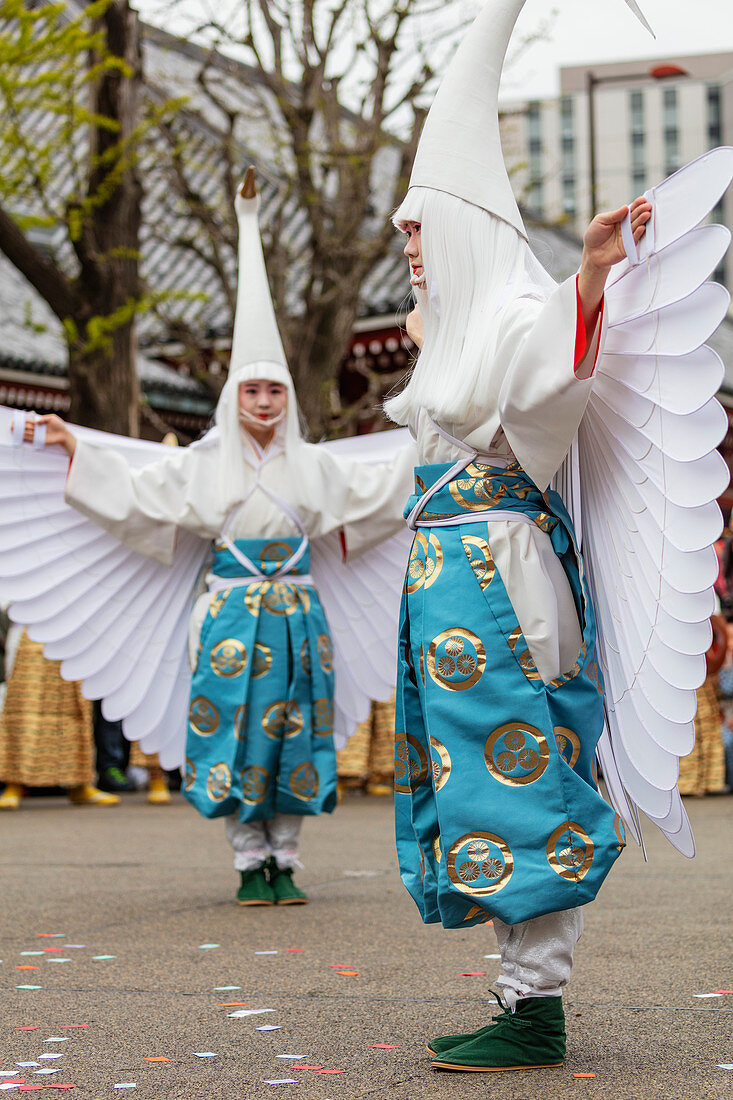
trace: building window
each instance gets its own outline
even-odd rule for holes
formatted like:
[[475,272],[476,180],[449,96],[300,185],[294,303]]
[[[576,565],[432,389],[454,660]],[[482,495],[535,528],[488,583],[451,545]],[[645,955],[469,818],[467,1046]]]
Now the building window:
[[543,184],[541,178],[532,178],[528,184],[526,196],[526,205],[528,210],[534,215],[539,218],[543,215]]
[[643,134],[645,129],[644,116],[644,104],[643,91],[639,89],[630,90],[629,101],[630,129],[632,133],[639,133]]
[[629,92],[629,122],[631,153],[631,173],[632,189],[635,195],[640,193],[645,188],[646,172],[646,140],[644,98],[643,91],[639,89],[634,89]]
[[721,90],[718,85],[709,85],[707,89],[707,118],[708,140],[709,148],[714,148],[721,144],[722,140],[722,115]]
[[561,135],[563,140],[567,139],[574,140],[574,103],[572,97],[568,96],[563,96],[560,101]]
[[528,164],[528,170],[529,180],[527,192],[527,206],[534,214],[540,214],[542,206],[542,176],[543,172],[542,159],[542,150],[541,107],[539,101],[531,101],[527,108]]
[[645,134],[641,133],[631,133],[631,155],[632,169],[635,171],[643,170],[646,166]]
[[663,94],[663,101],[664,123],[665,128],[677,128],[678,123],[677,108],[677,88],[665,88]]
[[574,175],[564,175],[562,179],[562,201],[563,211],[567,216],[573,217],[577,214],[576,180]]
[[534,139],[541,140],[541,107],[539,101],[529,101],[527,108],[528,134],[530,142]]
[[573,137],[563,135],[561,139],[562,163],[562,171],[566,174],[572,174],[575,169],[575,142]]
[[664,136],[664,167],[665,175],[669,175],[676,171],[680,166],[679,145],[679,130],[675,127],[665,127]]
[[665,88],[663,94],[664,158],[664,166],[665,176],[673,173],[680,165],[679,140],[678,109],[677,88]]

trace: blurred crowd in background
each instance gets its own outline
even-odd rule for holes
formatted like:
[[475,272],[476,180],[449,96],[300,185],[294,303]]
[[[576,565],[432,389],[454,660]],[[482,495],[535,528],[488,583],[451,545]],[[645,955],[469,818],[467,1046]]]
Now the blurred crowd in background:
[[[126,741],[121,722],[105,719],[100,702],[84,699],[80,684],[62,679],[59,661],[45,659],[41,644],[31,640],[23,628],[11,623],[5,611],[0,609],[0,810],[17,810],[32,794],[65,794],[73,805],[115,806],[126,793],[145,789],[149,803],[162,806],[171,803],[171,793],[181,789],[181,772],[163,770],[156,755],[144,753],[139,744]],[[368,720],[360,724],[346,748],[337,753],[340,795],[347,791],[375,795],[391,795],[393,788],[394,702],[374,703]]]

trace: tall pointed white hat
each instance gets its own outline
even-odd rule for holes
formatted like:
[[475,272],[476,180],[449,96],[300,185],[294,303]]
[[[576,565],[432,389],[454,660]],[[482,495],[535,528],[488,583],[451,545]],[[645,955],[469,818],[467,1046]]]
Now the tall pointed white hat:
[[[446,192],[492,213],[510,224],[523,236],[527,235],[510,184],[503,157],[498,118],[498,93],[503,64],[512,32],[526,0],[488,0],[460,44],[445,73],[423,126],[409,184],[409,189],[421,187]],[[651,31],[635,0],[626,0],[627,4],[644,25]],[[393,219],[398,224],[402,215],[399,209]]]
[[230,365],[230,374],[251,363],[277,363],[287,369],[286,359],[276,320],[269,287],[259,228],[260,197],[256,189],[254,168],[250,166],[235,198],[235,209],[237,214],[239,235],[238,248],[238,286]]
[[228,377],[220,395],[215,415],[216,424],[234,451],[241,446],[238,419],[238,388],[241,383],[256,379],[263,379],[284,385],[288,391],[288,402],[284,424],[285,440],[290,444],[301,438],[295,391],[278,328],[269,287],[259,227],[260,198],[255,185],[255,169],[250,167],[235,197],[235,207],[239,228],[237,297]]
[[[423,127],[408,188],[424,187],[445,192],[482,208],[506,221],[526,238],[526,232],[510,184],[503,157],[498,120],[498,91],[504,59],[514,26],[525,0],[488,0],[462,40],[444,75]],[[400,221],[400,210],[393,220]]]

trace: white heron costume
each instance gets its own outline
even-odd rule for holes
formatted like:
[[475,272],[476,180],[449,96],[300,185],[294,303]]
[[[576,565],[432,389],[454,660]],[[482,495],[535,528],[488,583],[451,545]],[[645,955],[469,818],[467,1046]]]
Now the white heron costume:
[[[88,698],[102,698],[105,716],[122,719],[126,736],[159,755],[164,768],[187,764],[183,790],[205,816],[225,816],[238,870],[244,871],[273,853],[281,865],[294,865],[300,815],[334,808],[336,776],[334,751],[369,713],[370,699],[390,699],[400,580],[407,552],[401,502],[410,485],[415,453],[406,433],[389,433],[362,446],[358,439],[333,447],[308,445],[300,435],[295,395],[272,308],[258,228],[258,198],[248,184],[237,197],[240,277],[229,375],[216,408],[216,426],[198,443],[177,450],[80,429],[71,466],[61,450],[21,445],[23,415],[0,411],[1,512],[0,589],[12,602],[10,614],[62,662],[62,675],[81,682]],[[264,451],[241,423],[238,386],[255,378],[280,383],[289,391],[286,413]],[[279,633],[267,641],[262,633],[268,621]],[[277,676],[282,683],[262,694]]]
[[[724,288],[705,282],[730,244],[724,226],[699,226],[731,181],[733,149],[713,150],[647,193],[653,215],[637,251],[628,220],[622,229],[628,258],[612,270],[596,331],[583,333],[575,277],[557,287],[532,256],[504,165],[498,126],[497,93],[504,55],[523,0],[488,0],[460,45],[440,85],[422,132],[407,196],[394,217],[395,224],[420,223],[425,282],[415,292],[426,332],[423,347],[406,387],[385,408],[416,437],[419,464],[407,522],[416,529],[403,606],[397,717],[397,833],[403,878],[426,920],[464,926],[493,917],[503,959],[499,983],[513,1007],[519,998],[556,997],[569,978],[575,942],[581,932],[583,889],[611,839],[598,823],[598,841],[547,795],[558,830],[536,826],[543,843],[528,841],[530,793],[543,787],[554,769],[560,790],[582,766],[583,747],[569,721],[543,731],[519,697],[501,698],[494,709],[513,711],[491,721],[504,667],[524,670],[527,701],[544,691],[550,724],[559,687],[586,676],[605,686],[604,710],[593,736],[613,809],[640,843],[641,809],[684,855],[693,855],[693,839],[677,789],[678,759],[692,748],[695,689],[704,679],[717,563],[712,545],[722,528],[716,498],[726,487],[729,472],[717,450],[728,423],[714,395],[723,377],[722,363],[704,341],[723,318],[729,299]],[[549,538],[559,511],[534,505],[522,516],[512,478],[521,499],[555,484],[575,524],[577,568],[598,617],[597,662],[587,660],[580,597]],[[493,665],[489,636],[498,624],[506,644]],[[476,587],[461,606],[455,597],[459,584]],[[470,568],[450,542],[458,530]],[[496,588],[509,595],[510,605],[491,602]],[[560,878],[570,901],[561,905]]]

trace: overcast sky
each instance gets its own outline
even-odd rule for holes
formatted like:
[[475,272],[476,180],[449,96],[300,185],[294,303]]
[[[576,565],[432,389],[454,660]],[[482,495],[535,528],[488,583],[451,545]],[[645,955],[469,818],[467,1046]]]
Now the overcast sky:
[[733,0],[637,0],[656,34],[656,40],[652,39],[622,0],[550,0],[527,0],[517,25],[516,35],[528,34],[554,9],[557,13],[549,41],[536,43],[513,68],[503,88],[505,97],[547,96],[559,93],[558,71],[561,66],[652,57],[659,58],[699,53],[733,51]]
[[[547,39],[534,44],[507,70],[502,89],[503,98],[545,97],[559,94],[559,70],[562,65],[587,64],[612,61],[670,57],[697,53],[733,51],[733,0],[637,0],[656,34],[656,41],[639,22],[623,0],[527,0],[516,27],[514,42],[520,42],[550,20],[551,28]],[[186,35],[190,25],[185,13],[198,24],[204,11],[214,11],[220,19],[224,11],[237,10],[244,0],[178,0],[172,12],[169,0],[134,0],[143,16],[175,33]],[[456,0],[456,10],[462,8],[466,15],[481,8],[481,0]]]

